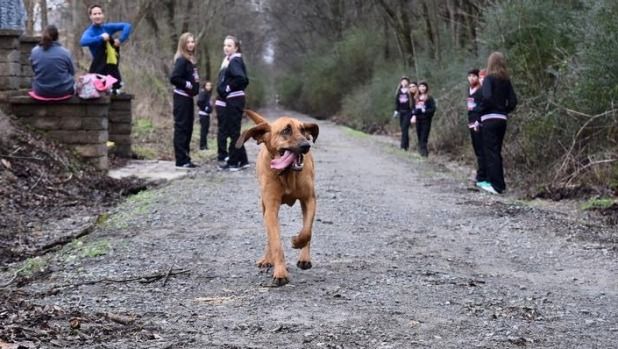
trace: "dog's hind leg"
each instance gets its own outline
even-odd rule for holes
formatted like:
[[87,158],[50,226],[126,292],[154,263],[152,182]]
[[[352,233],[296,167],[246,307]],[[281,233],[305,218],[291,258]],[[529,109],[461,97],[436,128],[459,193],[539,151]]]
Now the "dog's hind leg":
[[293,248],[301,249],[297,265],[301,270],[310,269],[312,266],[310,252],[310,244],[312,233],[312,227],[315,215],[316,205],[315,197],[313,197],[308,200],[301,201],[301,205],[303,214],[303,227],[297,236],[292,239],[292,244]]

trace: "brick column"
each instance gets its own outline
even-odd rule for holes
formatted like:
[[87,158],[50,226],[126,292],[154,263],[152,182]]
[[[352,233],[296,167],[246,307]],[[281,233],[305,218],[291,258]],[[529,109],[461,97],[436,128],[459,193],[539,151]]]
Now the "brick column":
[[84,160],[99,170],[104,171],[108,170],[109,166],[107,154],[108,128],[108,116],[110,104],[110,97],[104,97],[94,100],[85,101],[75,97],[66,101],[49,103],[43,103],[26,96],[19,96],[9,98],[12,114],[18,117],[19,121],[27,124],[59,142],[67,145],[71,148]]
[[131,147],[132,117],[132,103],[133,95],[125,94],[115,96],[111,96],[111,102],[109,114],[109,140],[115,144],[111,151],[117,156],[126,158],[130,158],[132,154]]
[[40,37],[22,36],[20,38],[20,49],[21,55],[20,59],[21,69],[20,74],[21,72],[20,88],[30,90],[32,85],[32,79],[34,75],[30,61],[30,57],[32,49],[40,42]]
[[19,89],[21,77],[20,46],[19,38],[23,32],[17,30],[0,29],[0,104],[6,108],[7,98],[12,95]]

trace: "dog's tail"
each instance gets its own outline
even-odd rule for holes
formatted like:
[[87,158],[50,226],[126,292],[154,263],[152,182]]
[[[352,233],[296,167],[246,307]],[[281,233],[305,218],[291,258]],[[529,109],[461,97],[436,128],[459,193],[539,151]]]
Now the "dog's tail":
[[267,120],[263,117],[257,113],[249,109],[245,109],[245,112],[250,119],[256,124],[267,123]]

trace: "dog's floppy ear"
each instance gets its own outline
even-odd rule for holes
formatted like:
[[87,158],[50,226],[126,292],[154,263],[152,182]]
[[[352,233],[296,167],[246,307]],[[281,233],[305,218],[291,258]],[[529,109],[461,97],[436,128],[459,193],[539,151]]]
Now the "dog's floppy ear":
[[250,138],[256,139],[258,145],[259,144],[264,142],[264,137],[266,133],[270,132],[271,129],[269,123],[261,123],[243,132],[236,142],[236,148],[241,148],[246,141]]
[[246,109],[244,110],[248,117],[257,125],[262,123],[266,123],[267,121],[266,119],[257,113],[249,109]]
[[311,134],[313,143],[316,141],[319,133],[319,128],[317,124],[313,123],[303,123],[303,127],[304,131],[309,133]]

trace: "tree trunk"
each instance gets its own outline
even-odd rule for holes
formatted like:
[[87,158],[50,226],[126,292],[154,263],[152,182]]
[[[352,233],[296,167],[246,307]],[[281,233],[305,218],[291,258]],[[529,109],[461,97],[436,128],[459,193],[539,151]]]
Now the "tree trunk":
[[424,1],[422,6],[423,10],[426,27],[427,38],[430,44],[428,48],[430,53],[433,58],[439,61],[441,60],[440,44],[437,19],[437,15],[436,11],[435,4],[432,0]]
[[31,37],[34,33],[34,13],[35,1],[33,0],[24,0],[23,2],[25,9],[26,13],[25,34]]
[[183,20],[181,33],[189,32],[190,31],[191,13],[192,15],[194,1],[190,0],[186,3],[186,8],[184,13],[183,14],[184,19]]
[[[413,40],[410,21],[406,10],[396,12],[393,8],[392,8],[383,0],[379,0],[378,3],[392,24],[402,56],[404,67],[411,68],[415,66],[415,59],[412,40]],[[397,8],[405,9],[406,0],[400,0]]]
[[48,14],[47,1],[45,0],[39,0],[39,4],[41,13],[41,28],[44,29],[48,24]]
[[177,44],[179,36],[176,26],[175,15],[175,0],[166,0],[164,3],[166,18],[169,29],[169,38],[170,42],[169,44],[172,50],[172,52],[176,52]]

